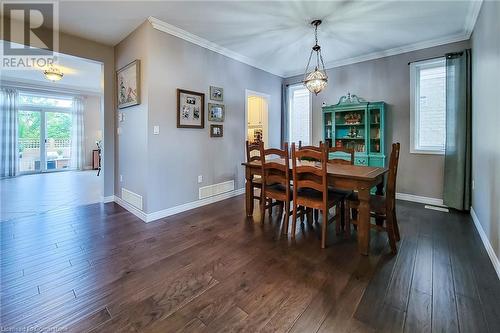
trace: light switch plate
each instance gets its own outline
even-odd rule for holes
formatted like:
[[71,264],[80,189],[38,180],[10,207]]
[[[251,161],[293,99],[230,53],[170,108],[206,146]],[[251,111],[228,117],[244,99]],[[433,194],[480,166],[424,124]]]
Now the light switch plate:
[[117,134],[120,135],[121,135],[122,131],[121,127],[118,127],[117,130]]
[[158,135],[160,133],[160,129],[158,125],[155,125],[153,128],[153,133],[154,135]]
[[198,177],[198,183],[202,183],[203,181],[203,177],[204,176],[200,175]]

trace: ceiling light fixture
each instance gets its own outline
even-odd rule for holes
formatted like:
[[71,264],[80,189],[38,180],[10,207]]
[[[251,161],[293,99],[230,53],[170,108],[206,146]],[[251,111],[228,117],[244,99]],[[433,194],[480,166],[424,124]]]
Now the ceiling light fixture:
[[[310,23],[315,27],[315,44],[312,48],[306,68],[304,76],[304,84],[308,90],[316,95],[320,92],[327,86],[328,78],[326,73],[322,55],[320,45],[318,45],[318,39],[317,34],[318,26],[323,22],[320,20],[315,20]],[[314,52],[316,52],[316,65],[314,71],[308,73],[310,63]]]
[[44,70],[43,75],[44,73],[45,78],[53,82],[61,80],[64,74],[58,69],[55,67],[49,67],[48,69]]

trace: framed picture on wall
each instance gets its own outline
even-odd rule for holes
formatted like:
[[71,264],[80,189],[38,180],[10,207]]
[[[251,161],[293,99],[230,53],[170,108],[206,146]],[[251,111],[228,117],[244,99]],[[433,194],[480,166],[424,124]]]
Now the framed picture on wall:
[[213,137],[223,137],[223,125],[216,125],[212,124],[211,126],[210,124],[210,136]]
[[123,67],[117,71],[117,104],[120,109],[140,104],[140,60],[134,60],[134,61]]
[[209,121],[222,122],[224,121],[225,113],[225,108],[223,104],[220,104],[208,103],[208,119]]
[[205,95],[202,93],[187,90],[177,89],[177,128],[204,128],[204,99]]
[[212,86],[210,86],[210,99],[215,101],[219,101],[222,102],[223,100],[223,88]]

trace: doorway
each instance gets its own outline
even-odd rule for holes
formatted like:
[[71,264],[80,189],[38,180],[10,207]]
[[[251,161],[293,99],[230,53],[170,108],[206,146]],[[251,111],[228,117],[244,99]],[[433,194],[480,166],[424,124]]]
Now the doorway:
[[246,139],[251,143],[257,143],[264,142],[264,146],[268,149],[269,140],[268,115],[268,111],[270,99],[270,95],[250,90],[246,90],[245,118],[246,130]]
[[73,102],[71,98],[63,96],[21,93],[19,97],[19,114],[18,119],[19,171],[21,174],[68,170],[72,168],[71,158],[74,158],[74,153],[71,145],[73,133],[75,129],[73,128],[74,116],[72,112]]

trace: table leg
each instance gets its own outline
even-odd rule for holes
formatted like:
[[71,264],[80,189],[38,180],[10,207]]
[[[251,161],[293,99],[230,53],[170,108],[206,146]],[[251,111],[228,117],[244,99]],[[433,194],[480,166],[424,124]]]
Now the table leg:
[[[376,195],[383,196],[384,194],[384,180],[382,177],[382,181],[376,186]],[[384,220],[383,218],[376,218],[375,220],[377,225],[379,226],[383,226]]]
[[370,197],[370,189],[363,189],[358,192],[359,205],[358,210],[359,210],[358,217],[358,249],[361,255],[369,255],[370,237],[370,207],[369,203]]
[[253,215],[254,206],[252,182],[253,176],[251,171],[249,167],[246,167],[245,174],[246,182],[245,186],[246,206],[246,216],[248,217],[252,217]]

